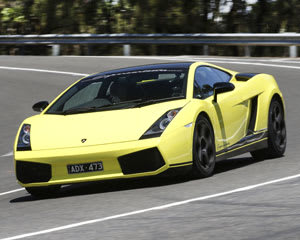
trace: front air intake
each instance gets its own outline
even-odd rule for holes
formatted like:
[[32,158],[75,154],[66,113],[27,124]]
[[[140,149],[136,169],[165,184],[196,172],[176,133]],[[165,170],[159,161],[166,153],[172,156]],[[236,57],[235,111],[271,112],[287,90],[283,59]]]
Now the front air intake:
[[165,163],[161,154],[157,148],[151,148],[149,149],[148,149],[132,153],[122,156],[119,157],[118,160],[122,170],[123,174],[133,174],[138,173],[149,172],[157,170],[163,166],[165,165]]
[[51,178],[51,165],[49,164],[31,162],[21,161],[16,161],[16,171],[17,179],[22,183],[26,184],[31,183],[44,182],[48,182]]

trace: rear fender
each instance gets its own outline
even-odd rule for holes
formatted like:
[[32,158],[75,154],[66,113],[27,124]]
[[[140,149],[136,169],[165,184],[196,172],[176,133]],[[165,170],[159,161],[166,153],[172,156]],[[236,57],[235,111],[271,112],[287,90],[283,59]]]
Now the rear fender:
[[269,107],[274,96],[277,95],[279,96],[282,102],[283,108],[285,113],[285,105],[284,101],[283,96],[273,76],[265,74],[262,75],[264,75],[262,79],[260,79],[264,81],[263,87],[264,85],[264,91],[260,94],[258,96],[257,118],[257,119],[254,130],[258,130],[267,129],[268,125],[268,117]]

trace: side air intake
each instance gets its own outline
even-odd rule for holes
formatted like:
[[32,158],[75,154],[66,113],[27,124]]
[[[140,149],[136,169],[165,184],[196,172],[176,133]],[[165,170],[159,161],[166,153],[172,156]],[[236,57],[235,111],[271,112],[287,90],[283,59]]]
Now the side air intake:
[[247,135],[250,135],[254,133],[255,124],[256,122],[257,112],[257,108],[258,96],[256,96],[251,99],[251,106],[250,119],[248,129]]
[[151,149],[147,149],[129,154],[122,156],[121,155],[118,159],[119,163],[124,174],[132,174],[145,172],[149,172],[157,170],[163,166],[165,165],[165,163],[161,154],[157,148],[149,148]]
[[235,75],[236,80],[239,81],[247,81],[259,73],[239,73]]
[[30,162],[20,161],[16,161],[16,171],[17,179],[21,182],[25,184],[32,183],[44,182],[48,182],[51,178],[51,166],[50,164],[40,163]]

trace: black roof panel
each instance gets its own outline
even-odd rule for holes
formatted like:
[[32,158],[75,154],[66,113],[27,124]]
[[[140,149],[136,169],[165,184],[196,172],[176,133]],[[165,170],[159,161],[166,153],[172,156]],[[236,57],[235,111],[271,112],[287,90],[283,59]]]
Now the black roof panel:
[[105,75],[115,74],[123,72],[129,72],[146,70],[159,69],[173,69],[184,68],[188,69],[193,62],[179,62],[175,63],[170,63],[152,64],[145,65],[130,67],[124,68],[102,72],[95,74],[89,77],[94,77],[98,76]]

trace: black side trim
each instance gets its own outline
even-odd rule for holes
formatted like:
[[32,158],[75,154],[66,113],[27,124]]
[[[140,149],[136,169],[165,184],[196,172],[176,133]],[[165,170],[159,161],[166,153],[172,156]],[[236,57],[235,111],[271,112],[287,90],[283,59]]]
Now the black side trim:
[[248,129],[247,135],[253,134],[254,133],[254,129],[256,121],[257,113],[257,101],[258,97],[256,96],[251,99],[251,106],[250,119]]
[[176,176],[177,178],[176,178],[177,180],[182,181],[179,177],[178,179],[179,176],[190,176],[188,175],[191,171],[193,166],[192,167],[192,164],[190,165],[181,166],[177,167],[169,168],[161,173],[155,176],[162,177],[172,177]]
[[178,167],[182,165],[191,164],[194,162],[190,161],[188,162],[186,162],[174,164],[171,164],[168,166],[173,167],[177,167],[178,165]]
[[239,81],[247,81],[259,73],[239,73],[235,75],[236,80]]
[[268,136],[268,132],[266,131],[258,133],[255,134],[249,135],[243,138],[239,141],[231,146],[228,147],[216,153],[217,156],[223,153],[234,150],[234,149],[239,148],[243,146],[248,144],[253,143],[267,137]]
[[238,150],[231,151],[216,157],[217,162],[218,161],[233,157],[245,153],[261,149],[267,148],[268,146],[268,140],[267,138],[263,140],[258,142],[254,142],[254,143],[248,146],[246,146],[242,148],[236,149]]

